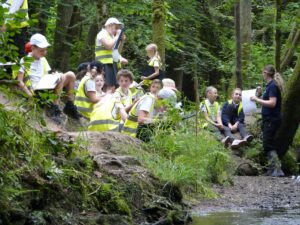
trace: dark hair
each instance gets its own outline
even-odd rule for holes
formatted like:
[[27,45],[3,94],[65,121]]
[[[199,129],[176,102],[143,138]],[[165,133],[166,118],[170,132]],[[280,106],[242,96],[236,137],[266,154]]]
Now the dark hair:
[[103,69],[103,67],[104,67],[102,63],[98,61],[92,61],[89,65],[89,69],[97,68],[96,69],[98,73],[101,73]]
[[123,69],[118,72],[116,77],[118,81],[121,77],[124,77],[129,78],[132,83],[133,79],[133,74],[130,70],[124,69]]
[[284,81],[280,73],[276,72],[276,70],[274,66],[272,65],[266,65],[264,68],[264,72],[266,72],[271,78],[275,80],[276,84],[282,93],[283,91],[284,93]]

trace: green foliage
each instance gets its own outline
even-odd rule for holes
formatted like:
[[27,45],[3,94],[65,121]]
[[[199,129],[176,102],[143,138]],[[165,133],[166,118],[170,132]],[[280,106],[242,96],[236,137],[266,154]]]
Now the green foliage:
[[218,183],[222,184],[230,180],[229,175],[230,174],[229,163],[230,159],[227,150],[222,147],[207,131],[201,130],[197,137],[194,133],[183,128],[177,128],[175,132],[173,129],[164,130],[166,129],[157,130],[154,137],[150,142],[145,145],[145,152],[130,152],[137,156],[143,163],[147,167],[157,176],[165,182],[171,182],[180,186],[188,191],[199,192],[205,196],[212,197],[213,195],[209,188],[208,189],[210,183]]
[[94,166],[88,152],[75,143],[69,143],[61,141],[51,132],[40,132],[32,126],[37,125],[39,128],[40,114],[34,110],[23,113],[6,111],[1,105],[0,107],[0,185],[0,216],[4,224],[14,224],[20,219],[30,221],[34,224],[48,224],[49,219],[64,224],[71,223],[76,224],[80,219],[73,216],[70,212],[77,214],[84,210],[92,212],[114,213],[127,215],[131,216],[131,211],[117,186],[105,181],[101,181],[93,176]]

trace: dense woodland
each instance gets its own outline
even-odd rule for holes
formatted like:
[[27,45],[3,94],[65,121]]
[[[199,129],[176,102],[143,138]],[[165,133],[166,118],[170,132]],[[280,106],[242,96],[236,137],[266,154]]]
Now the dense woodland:
[[127,40],[122,54],[130,60],[127,67],[133,71],[137,79],[139,79],[139,71],[146,64],[145,46],[152,42],[157,43],[167,72],[167,76],[175,80],[179,89],[184,91],[185,95],[193,100],[198,97],[196,93],[200,93],[200,98],[204,97],[204,88],[209,85],[214,85],[223,93],[222,100],[226,100],[228,92],[234,87],[251,88],[264,84],[260,73],[265,64],[274,64],[277,70],[283,74],[286,81],[293,75],[287,91],[284,107],[286,124],[290,132],[281,131],[282,147],[286,149],[297,129],[300,119],[298,115],[290,115],[299,110],[291,110],[290,104],[299,108],[299,102],[290,103],[287,99],[296,99],[291,95],[297,95],[297,76],[299,76],[299,58],[297,65],[300,37],[299,24],[300,6],[298,0],[292,1],[252,1],[248,0],[236,1],[197,1],[193,0],[181,1],[174,0],[170,1],[155,0],[151,1],[144,0],[92,1],[76,0],[42,2],[33,0],[29,2],[30,13],[33,23],[30,32],[39,32],[45,34],[53,46],[49,50],[48,58],[52,67],[62,71],[75,70],[79,63],[92,60],[94,56],[95,37],[108,17],[117,17],[125,24]]
[[[140,79],[140,71],[147,62],[145,51],[146,45],[153,42],[157,44],[168,77],[174,79],[179,90],[183,92],[183,96],[192,101],[198,103],[204,98],[204,90],[209,84],[219,88],[219,102],[227,100],[231,91],[235,87],[247,89],[265,85],[261,74],[264,66],[272,63],[287,83],[283,99],[283,123],[277,135],[280,145],[281,156],[285,155],[294,140],[294,148],[299,148],[300,94],[300,0],[180,0],[56,0],[41,1],[35,0],[28,0],[30,20],[29,36],[37,32],[44,34],[52,45],[48,50],[47,58],[52,68],[61,71],[75,70],[80,63],[94,60],[95,38],[108,17],[116,17],[125,24],[127,38],[121,54],[128,59],[129,63],[126,68],[132,70],[137,81]],[[41,191],[41,196],[35,197],[43,203],[55,208],[55,203],[41,201],[47,197],[51,198],[55,195],[51,191],[54,185],[58,190],[63,190],[67,187],[77,195],[70,200],[70,204],[83,204],[79,211],[96,205],[97,210],[106,213],[115,212],[111,209],[121,205],[127,217],[133,216],[122,198],[122,191],[112,188],[117,182],[105,177],[104,181],[109,183],[109,188],[91,178],[93,164],[79,146],[72,144],[60,143],[51,133],[41,134],[26,126],[24,118],[34,122],[35,118],[29,118],[2,111],[1,105],[0,116],[1,123],[0,127],[1,135],[6,147],[12,149],[13,154],[6,157],[12,161],[6,164],[9,160],[0,159],[1,167],[13,172],[0,174],[0,186],[3,180],[5,190],[0,196],[0,223],[9,221],[15,215],[22,215],[32,211],[31,206],[21,206],[23,199],[22,194],[26,192],[28,187]],[[128,151],[140,160],[158,177],[164,181],[170,181],[178,185],[188,193],[200,192],[209,197],[214,195],[204,183],[231,183],[226,173],[230,168],[230,160],[226,152],[206,133],[199,135],[197,126],[196,138],[186,131],[187,127],[182,127],[175,132],[167,135],[162,131],[155,141],[146,146],[146,152]],[[9,43],[11,33],[1,34],[0,62],[6,62],[5,56],[10,56],[15,62],[19,61],[15,47]],[[101,204],[107,200],[105,195],[93,196],[96,192],[103,189],[106,194],[118,196],[113,203]],[[30,162],[28,166],[14,169],[14,164],[23,161]],[[55,163],[59,155],[65,155],[70,162]],[[256,151],[262,147],[257,140],[251,147]],[[58,221],[71,220],[68,216],[57,215]],[[3,9],[0,8],[0,24],[4,22]],[[51,179],[40,179],[41,174],[50,174]],[[69,180],[82,179],[80,183],[75,182],[69,185]],[[65,173],[63,178],[57,172],[62,168]],[[20,149],[27,149],[24,155],[19,154]],[[1,76],[11,76],[1,71]],[[33,219],[41,216],[31,214]],[[17,183],[26,180],[25,185]],[[54,153],[47,152],[52,148]],[[34,171],[38,174],[30,176]],[[259,128],[253,128],[258,133]],[[7,123],[12,120],[13,125]]]

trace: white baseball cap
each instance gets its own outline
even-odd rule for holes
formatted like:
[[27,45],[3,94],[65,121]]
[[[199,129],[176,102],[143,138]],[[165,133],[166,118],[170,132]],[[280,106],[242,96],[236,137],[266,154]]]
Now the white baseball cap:
[[110,18],[106,21],[105,26],[111,25],[112,24],[123,25],[123,23],[122,23],[117,19],[112,17]]
[[41,34],[37,33],[38,34],[34,34],[30,39],[30,45],[32,46],[34,45],[40,48],[46,48],[50,46],[50,45],[47,40],[45,36]]

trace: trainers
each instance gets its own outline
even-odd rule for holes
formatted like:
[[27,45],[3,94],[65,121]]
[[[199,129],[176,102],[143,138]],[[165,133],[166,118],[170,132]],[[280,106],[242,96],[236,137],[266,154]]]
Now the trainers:
[[59,106],[57,105],[52,104],[47,111],[47,116],[49,116],[52,120],[58,124],[62,124],[61,111],[59,108]]
[[232,143],[231,148],[233,149],[237,149],[245,144],[247,142],[244,140],[234,140]]
[[230,142],[231,142],[230,137],[228,136],[224,138],[220,141],[224,144],[225,147],[228,147]]
[[254,136],[252,135],[248,135],[242,140],[244,140],[248,143],[250,143],[254,138]]
[[68,101],[65,105],[65,106],[63,110],[64,113],[70,117],[75,118],[73,119],[79,120],[82,116],[77,110],[77,108],[72,101]]

